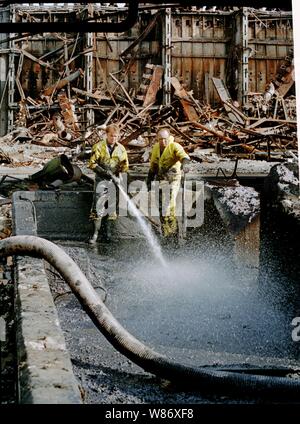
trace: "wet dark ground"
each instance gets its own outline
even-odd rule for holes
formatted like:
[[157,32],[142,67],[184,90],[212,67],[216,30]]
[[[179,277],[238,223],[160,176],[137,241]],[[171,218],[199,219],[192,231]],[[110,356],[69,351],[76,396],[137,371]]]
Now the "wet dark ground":
[[16,375],[16,357],[15,334],[14,309],[14,287],[12,275],[12,266],[6,258],[1,258],[0,263],[0,346],[0,404],[14,404],[17,400]]
[[[299,366],[300,343],[292,340],[292,318],[300,315],[299,304],[299,251],[291,240],[289,228],[275,226],[277,217],[270,226],[265,226],[267,233],[262,233],[261,266],[259,275],[252,270],[236,268],[232,256],[230,243],[222,229],[212,234],[201,233],[191,237],[183,247],[165,248],[164,253],[169,265],[167,271],[158,265],[144,240],[131,240],[106,244],[98,244],[95,249],[83,243],[62,244],[82,268],[101,296],[106,298],[106,304],[114,315],[127,330],[150,347],[174,360],[196,366],[212,364],[250,364],[269,367],[276,366]],[[71,355],[75,373],[85,393],[85,402],[97,404],[124,403],[238,403],[246,400],[184,390],[145,372],[115,350],[94,326],[71,293],[57,297],[56,303]],[[271,243],[267,232],[274,232]],[[260,400],[247,399],[251,404]]]

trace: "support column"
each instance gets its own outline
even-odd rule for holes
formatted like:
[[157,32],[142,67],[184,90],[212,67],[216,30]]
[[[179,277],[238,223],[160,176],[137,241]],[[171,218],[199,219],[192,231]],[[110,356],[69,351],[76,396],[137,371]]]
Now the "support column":
[[247,99],[247,95],[249,90],[249,54],[250,50],[248,42],[248,7],[242,7],[241,12],[237,16],[236,20],[237,26],[236,39],[236,43],[240,48],[240,54],[238,72],[238,100],[242,105],[246,103]]
[[163,31],[163,41],[162,39],[163,47],[163,52],[162,63],[164,67],[164,75],[163,98],[163,103],[166,105],[171,103],[171,44],[172,35],[171,26],[171,9],[167,8],[165,11],[165,15]]
[[[7,127],[8,121],[7,117],[8,101],[8,55],[2,55],[0,58],[0,136],[6,135],[7,131]],[[9,22],[9,8],[3,9],[0,10],[0,26],[2,22]],[[0,41],[6,40],[10,35],[5,33],[0,33]],[[4,43],[0,45],[5,49],[8,48],[8,43]]]
[[[15,84],[15,54],[11,52],[9,55],[9,59],[8,82],[8,122],[7,127],[8,133],[14,129],[14,112],[13,108],[14,104]],[[10,22],[15,22],[15,7],[10,5]],[[14,41],[9,41],[9,48],[12,49],[16,46]],[[14,38],[16,34],[14,33],[9,33],[10,38]]]
[[[93,88],[93,50],[85,55],[85,81],[86,91],[91,92],[92,92]],[[86,124],[86,128],[94,124],[94,111],[92,108],[88,109],[87,108],[86,119],[87,123]],[[93,33],[86,33],[86,47],[93,47],[94,37],[93,38]],[[88,8],[88,15],[90,18],[93,14],[93,5],[89,3]]]

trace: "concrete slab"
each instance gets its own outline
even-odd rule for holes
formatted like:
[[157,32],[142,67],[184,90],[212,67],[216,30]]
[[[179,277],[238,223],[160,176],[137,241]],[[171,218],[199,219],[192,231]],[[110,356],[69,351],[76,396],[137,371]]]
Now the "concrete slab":
[[16,263],[17,297],[16,317],[17,327],[17,351],[18,371],[19,403],[48,404],[81,404],[81,398],[78,383],[74,376],[70,359],[66,346],[64,336],[60,327],[58,316],[53,301],[46,275],[42,268],[42,261],[34,258],[18,258]]

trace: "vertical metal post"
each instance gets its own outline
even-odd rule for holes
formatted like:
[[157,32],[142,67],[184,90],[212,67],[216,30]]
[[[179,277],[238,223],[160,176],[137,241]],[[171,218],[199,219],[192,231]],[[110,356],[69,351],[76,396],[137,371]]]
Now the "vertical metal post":
[[[92,92],[93,88],[93,49],[92,51],[86,54],[85,57],[85,79],[86,91],[91,92]],[[94,112],[91,108],[87,110],[86,118],[87,124],[86,122],[86,127],[88,127],[94,124]],[[93,33],[86,33],[86,47],[92,47],[93,45],[94,40]],[[89,3],[88,14],[90,18],[93,14],[93,5]]]
[[241,104],[245,104],[247,100],[247,96],[249,89],[249,55],[248,32],[248,7],[242,7],[241,12],[237,16],[236,20],[237,24],[236,39],[236,43],[240,48],[241,53],[240,54],[238,72],[238,100]]
[[243,60],[242,64],[243,70],[242,69],[243,81],[242,103],[243,105],[247,99],[247,95],[249,91],[249,55],[248,34],[248,10],[245,6],[243,9],[242,22],[243,33],[242,34],[243,56]]
[[[14,114],[13,107],[14,103],[15,85],[15,53],[9,53],[9,57],[8,90],[8,124],[7,126],[8,132],[12,131],[14,127]],[[10,22],[16,22],[15,15],[15,8],[13,4],[10,8]],[[9,49],[13,49],[15,45],[15,41],[9,41]],[[11,33],[10,36],[12,38],[17,34]]]
[[164,75],[163,98],[163,103],[166,105],[171,103],[171,41],[172,37],[171,24],[171,9],[168,7],[165,11],[165,15],[163,31],[163,56],[162,58],[165,71]]
[[[8,55],[2,55],[0,58],[0,136],[6,135],[7,130],[7,102],[8,68]],[[2,22],[9,22],[9,10],[7,7],[6,9],[2,8],[0,11],[0,26]],[[0,33],[0,42],[8,38],[8,34]],[[8,48],[8,43],[2,44],[2,48]]]

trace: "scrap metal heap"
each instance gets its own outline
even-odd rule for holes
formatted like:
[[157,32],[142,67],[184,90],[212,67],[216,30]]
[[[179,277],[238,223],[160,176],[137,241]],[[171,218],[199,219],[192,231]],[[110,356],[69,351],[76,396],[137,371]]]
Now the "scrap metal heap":
[[[120,54],[123,72],[105,72],[94,46],[83,43],[83,34],[67,34],[55,33],[50,35],[63,43],[61,47],[48,51],[38,58],[27,47],[34,44],[36,37],[47,38],[49,34],[37,35],[26,34],[16,38],[8,50],[0,47],[0,55],[9,52],[14,54],[16,67],[15,83],[19,98],[13,131],[0,138],[1,146],[0,155],[2,163],[7,163],[11,166],[28,165],[30,161],[16,161],[10,153],[10,148],[24,142],[48,147],[63,147],[65,151],[82,156],[99,138],[106,125],[117,121],[121,128],[121,143],[127,147],[131,164],[148,163],[150,147],[155,140],[155,134],[159,125],[169,125],[177,141],[183,145],[194,160],[203,161],[198,151],[207,147],[222,157],[275,160],[280,160],[295,154],[297,148],[296,121],[296,100],[292,92],[294,83],[293,53],[292,48],[282,60],[275,75],[269,77],[264,93],[248,93],[244,106],[232,99],[223,81],[218,77],[211,78],[220,102],[213,105],[196,98],[193,92],[175,75],[171,76],[172,99],[170,104],[162,104],[162,87],[165,70],[163,66],[148,62],[145,67],[137,90],[125,88],[124,78],[129,72],[135,56],[134,48],[150,33],[160,15],[158,11],[145,29],[128,48]],[[90,92],[85,81],[90,70],[83,64],[82,58],[92,54],[99,72],[103,76]],[[30,11],[24,9],[17,12],[20,19],[31,19]],[[86,116],[91,109],[95,115],[95,123],[90,126]],[[44,78],[38,83],[29,73],[36,72],[37,78]],[[114,48],[106,36],[108,51]],[[97,17],[103,17],[104,12],[97,10]],[[55,83],[48,83],[56,77]],[[75,8],[72,13],[80,13]]]

